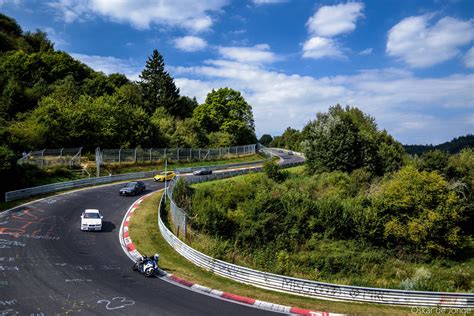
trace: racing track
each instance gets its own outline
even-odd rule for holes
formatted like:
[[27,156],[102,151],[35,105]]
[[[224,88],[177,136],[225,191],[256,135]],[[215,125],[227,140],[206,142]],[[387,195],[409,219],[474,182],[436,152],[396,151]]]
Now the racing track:
[[[76,315],[87,314],[106,315],[110,314],[137,315],[268,315],[273,313],[236,303],[201,294],[167,282],[158,278],[146,278],[132,271],[131,262],[120,246],[118,233],[124,214],[137,197],[119,197],[118,190],[123,184],[112,185],[79,190],[43,199],[15,208],[0,218],[0,315]],[[79,228],[81,212],[86,208],[98,208],[104,215],[103,232],[81,232]],[[147,193],[163,188],[163,184],[146,181]],[[296,156],[283,156],[286,162],[293,162],[302,159]]]

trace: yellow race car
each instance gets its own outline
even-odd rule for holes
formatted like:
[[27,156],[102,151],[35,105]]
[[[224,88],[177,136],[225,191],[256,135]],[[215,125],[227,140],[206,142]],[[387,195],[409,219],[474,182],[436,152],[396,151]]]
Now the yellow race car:
[[175,172],[171,171],[166,171],[168,172],[162,172],[155,176],[153,177],[154,181],[160,182],[169,181],[173,179],[176,175]]

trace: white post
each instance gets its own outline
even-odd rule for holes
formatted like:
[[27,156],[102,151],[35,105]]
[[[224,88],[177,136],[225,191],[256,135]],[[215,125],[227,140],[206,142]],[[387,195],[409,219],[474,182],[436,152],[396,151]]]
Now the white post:
[[100,175],[100,170],[101,158],[100,149],[98,146],[96,149],[95,159],[96,157],[96,176],[99,177]]
[[44,154],[45,150],[44,148],[41,152],[41,168],[43,168],[44,164]]

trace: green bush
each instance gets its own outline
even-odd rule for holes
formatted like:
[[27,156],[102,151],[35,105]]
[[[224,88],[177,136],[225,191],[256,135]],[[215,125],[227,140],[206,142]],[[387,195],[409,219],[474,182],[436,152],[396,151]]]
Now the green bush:
[[263,166],[263,170],[267,176],[269,178],[277,182],[281,182],[285,181],[289,174],[285,171],[281,170],[279,165],[272,161],[266,161]]
[[379,189],[371,197],[374,208],[378,209],[385,222],[384,229],[384,238],[388,244],[403,246],[425,254],[446,256],[456,254],[465,246],[467,241],[460,228],[464,215],[465,207],[457,194],[449,188],[449,183],[440,175],[436,172],[419,171],[413,167],[408,166],[395,173],[392,177],[381,183]]

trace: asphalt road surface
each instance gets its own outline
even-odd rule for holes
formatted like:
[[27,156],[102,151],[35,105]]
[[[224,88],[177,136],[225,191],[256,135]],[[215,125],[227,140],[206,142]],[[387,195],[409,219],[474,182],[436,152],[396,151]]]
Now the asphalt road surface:
[[[121,248],[118,233],[125,212],[138,197],[120,197],[118,193],[123,184],[114,185],[85,189],[51,197],[16,208],[4,216],[0,217],[0,315],[102,315],[113,314],[136,315],[268,315],[273,313],[236,303],[201,294],[164,281],[159,278],[146,278],[131,270],[132,263]],[[85,208],[98,208],[104,216],[103,232],[81,232],[80,227],[80,216]],[[146,180],[147,193],[162,188],[164,184]],[[302,159],[297,156],[287,156],[285,152],[278,154],[284,156],[285,162],[293,162]]]

